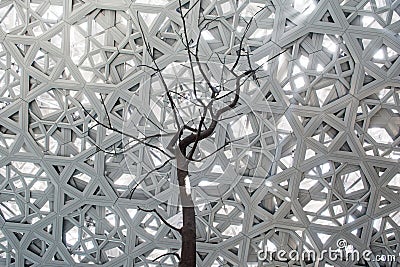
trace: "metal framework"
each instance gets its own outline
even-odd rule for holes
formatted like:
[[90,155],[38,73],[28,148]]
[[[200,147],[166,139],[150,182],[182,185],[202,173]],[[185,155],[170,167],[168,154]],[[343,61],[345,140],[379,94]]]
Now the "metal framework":
[[[320,251],[338,246],[337,241],[342,238],[359,251],[370,250],[376,255],[399,255],[400,251],[400,0],[261,0],[253,1],[216,0],[153,0],[1,0],[0,8],[0,264],[7,266],[107,266],[112,267],[151,266],[176,266],[180,247],[180,235],[163,222],[162,218],[175,227],[181,223],[181,212],[173,162],[164,157],[161,151],[149,146],[165,148],[176,126],[159,76],[153,74],[156,61],[178,106],[180,119],[187,122],[200,114],[193,100],[193,87],[203,94],[206,75],[215,88],[233,88],[223,66],[231,67],[242,50],[249,55],[238,59],[239,70],[248,64],[258,68],[257,77],[244,82],[239,106],[224,116],[214,135],[198,146],[198,154],[207,158],[191,166],[190,183],[196,205],[198,266],[261,266],[256,254],[261,248]],[[191,88],[191,69],[184,43],[184,27],[179,8],[184,10],[189,43],[199,42],[200,56],[207,74],[196,72],[197,82]],[[357,262],[323,260],[314,262],[291,261],[287,266],[356,266]],[[399,262],[361,262],[357,266],[397,266]],[[145,144],[135,139],[162,133],[166,134]],[[263,266],[275,266],[279,263],[265,262]],[[110,130],[106,125],[111,125],[120,131]],[[146,210],[157,209],[157,214]]]

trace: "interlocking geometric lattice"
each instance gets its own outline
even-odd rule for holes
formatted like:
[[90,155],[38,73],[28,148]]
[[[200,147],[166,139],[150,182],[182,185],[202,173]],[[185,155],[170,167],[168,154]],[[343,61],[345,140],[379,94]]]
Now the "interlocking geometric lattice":
[[[234,111],[245,119],[237,125],[231,124],[228,133],[236,138],[243,129],[249,143],[230,148],[248,166],[239,170],[234,186],[210,201],[196,206],[198,266],[257,266],[257,251],[266,246],[275,248],[319,251],[335,246],[338,239],[343,238],[360,251],[370,249],[375,254],[400,254],[400,0],[276,0],[236,1],[182,0],[190,40],[195,41],[205,20],[215,20],[202,33],[199,40],[202,59],[208,67],[207,74],[217,86],[222,57],[228,66],[239,52],[239,41],[245,31],[244,44],[254,66],[261,66],[257,81],[249,81],[241,95],[246,104]],[[142,125],[150,135],[153,130],[142,119],[168,120],[150,112],[156,108],[163,114],[162,93],[152,70],[141,66],[153,64],[144,44],[149,43],[171,87],[178,86],[190,75],[184,65],[188,55],[182,41],[183,28],[178,0],[1,0],[0,8],[0,266],[110,266],[114,267],[149,266],[175,266],[178,260],[174,255],[158,256],[170,252],[180,252],[180,235],[164,225],[156,214],[138,210],[138,206],[150,209],[157,207],[161,215],[173,224],[180,224],[180,213],[173,175],[167,166],[149,175],[130,199],[129,194],[138,181],[164,161],[158,154],[138,145],[122,154],[107,152],[124,149],[129,139],[96,123],[94,117],[107,123],[106,106],[110,122],[117,128],[139,136]],[[400,263],[333,262],[326,258],[319,262],[290,262],[283,266],[396,266]],[[202,176],[220,175],[229,164],[228,156],[219,156],[208,162]],[[220,132],[212,138],[208,147],[219,147],[226,139]],[[195,111],[184,103],[180,108],[190,117]],[[138,127],[126,123],[126,113]],[[199,199],[208,191],[199,187]],[[252,17],[253,22],[246,32],[246,24]],[[191,97],[182,90],[181,98]],[[245,57],[238,65],[248,64]]]

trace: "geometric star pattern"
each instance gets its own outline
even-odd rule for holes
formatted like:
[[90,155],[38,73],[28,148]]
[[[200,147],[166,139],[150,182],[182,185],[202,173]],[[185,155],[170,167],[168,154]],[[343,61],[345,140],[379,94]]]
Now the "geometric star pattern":
[[[239,108],[203,147],[205,154],[236,138],[245,137],[246,141],[234,143],[204,163],[192,178],[196,210],[198,266],[261,266],[256,253],[265,246],[289,250],[321,250],[336,246],[336,241],[343,238],[357,250],[371,250],[374,254],[400,255],[400,2],[392,0],[266,0],[244,1],[140,0],[64,0],[28,1],[6,0],[0,3],[0,264],[16,267],[23,266],[176,266],[181,240],[179,233],[168,227],[159,216],[175,226],[181,223],[173,162],[167,162],[158,151],[131,140],[131,135],[136,137],[160,133],[170,134],[174,123],[159,80],[150,67],[153,62],[147,50],[149,45],[169,87],[180,88],[191,78],[183,39],[184,29],[179,10],[186,12],[189,40],[200,43],[200,55],[213,86],[230,87],[223,65],[231,67],[243,49],[249,56],[236,63],[243,71],[247,63],[260,68],[257,79],[246,83]],[[318,262],[289,262],[281,266],[395,266],[400,263],[343,262],[324,259]],[[190,106],[190,91],[175,89],[174,100],[179,101],[183,119],[196,117],[196,107]],[[158,146],[168,141],[155,137],[152,142]],[[121,132],[111,130],[98,122],[111,124]],[[158,209],[159,217],[142,209]],[[220,179],[206,182],[203,177]],[[278,266],[277,261],[263,266]]]

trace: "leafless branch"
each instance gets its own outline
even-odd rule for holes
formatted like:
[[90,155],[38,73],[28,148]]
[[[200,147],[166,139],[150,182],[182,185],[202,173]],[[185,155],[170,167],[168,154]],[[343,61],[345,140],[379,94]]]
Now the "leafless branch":
[[185,17],[189,14],[192,9],[201,1],[199,0],[198,0],[191,6],[193,7],[190,7],[184,16]]
[[150,210],[144,209],[138,206],[137,209],[146,212],[154,212],[160,219],[163,223],[172,229],[180,233],[181,233],[181,229],[177,228],[169,223],[167,220],[165,220],[161,214],[155,209]]
[[136,66],[139,67],[145,67],[151,69],[156,72],[160,71],[158,70],[160,69],[144,64],[140,64]]
[[85,113],[86,114],[90,116],[96,123],[108,129],[121,134],[129,137],[142,144],[155,149],[159,151],[170,158],[172,157],[166,152],[162,149],[154,145],[147,143],[140,139],[134,136],[120,130],[116,128],[108,126],[105,124],[101,122],[86,110],[86,108],[80,103],[81,106]]
[[[115,155],[115,156],[123,154],[133,149],[139,144],[141,144],[139,142],[131,146],[128,146],[132,143],[137,140],[132,140],[130,141],[122,147],[120,151],[116,151],[115,147],[114,150],[114,151],[107,150],[102,148],[96,144],[94,142],[94,144],[98,150],[98,151],[102,151],[103,153],[111,155]],[[146,136],[140,140],[147,140],[153,138],[157,138],[167,136],[172,134],[157,134],[153,135],[150,135]]]
[[[192,75],[193,88],[194,94],[196,98],[203,107],[205,105],[201,99],[198,99],[197,94],[196,86],[195,81],[195,76],[193,62],[191,53],[189,45],[189,41],[187,32],[185,16],[183,15],[182,6],[181,0],[179,0],[179,10],[183,26],[184,38],[185,41],[184,44],[186,48],[188,54],[190,66],[191,75]],[[197,3],[196,1],[195,6]]]
[[247,33],[250,28],[251,23],[253,19],[253,16],[248,23],[247,22],[246,27],[240,40],[239,47],[239,55],[237,56],[235,61],[231,69],[232,72],[237,66],[241,57],[242,50],[244,39],[245,38]]
[[131,199],[135,191],[141,184],[145,179],[153,173],[163,168],[164,167],[171,161],[176,158],[171,158],[167,160],[161,165],[160,166],[153,169],[149,172],[138,182],[137,182],[136,186],[131,189],[129,193],[129,199]]
[[137,15],[139,27],[142,34],[143,42],[145,45],[146,49],[148,53],[152,59],[153,64],[155,65],[156,71],[160,79],[162,85],[167,95],[167,97],[170,103],[174,117],[177,128],[179,129],[180,127],[179,119],[178,118],[179,114],[177,111],[175,103],[170,93],[169,92],[168,87],[162,74],[162,72],[160,68],[159,68],[150,46],[146,39],[140,20],[140,17],[137,11]]
[[234,142],[239,141],[244,139],[244,137],[234,140],[226,142],[224,145],[218,148],[214,151],[208,155],[202,158],[198,159],[192,159],[192,158],[189,160],[197,162],[201,162],[206,159],[210,157],[218,152],[223,149],[230,144],[232,144]]
[[212,102],[210,102],[207,106],[207,107],[203,109],[203,113],[201,117],[199,125],[197,130],[196,139],[191,150],[190,151],[187,157],[188,159],[192,159],[192,157],[195,151],[198,144],[199,138],[200,138],[201,130],[203,126],[207,113],[208,109],[212,106]]
[[112,127],[111,122],[110,116],[109,115],[109,111],[108,113],[107,108],[104,101],[103,95],[100,93],[101,102],[105,111],[106,111],[106,116],[110,127]]
[[[193,104],[199,107],[203,107],[203,105],[200,105],[195,102],[191,99],[189,97],[185,96],[184,95],[177,92],[171,90],[170,92],[179,96],[189,101]],[[201,100],[197,98],[197,97],[196,95],[196,100],[198,101]]]
[[224,107],[219,109],[213,117],[210,125],[207,129],[200,132],[200,134],[192,134],[186,137],[180,142],[179,147],[181,151],[182,154],[186,155],[186,151],[185,151],[188,146],[189,145],[193,143],[197,143],[205,138],[209,137],[214,131],[217,125],[219,117],[224,113],[230,109],[234,108],[239,100],[240,90],[240,83],[241,79],[253,74],[256,70],[250,70],[243,73],[236,78],[235,94],[234,98],[230,104]]
[[204,71],[201,65],[201,63],[199,59],[199,49],[200,39],[203,31],[213,22],[218,20],[218,18],[215,18],[215,19],[208,21],[203,26],[200,30],[197,38],[194,56],[195,56],[196,62],[200,72],[203,78],[204,79],[211,90],[212,92],[212,97],[210,98],[214,98],[218,93],[220,91],[216,89],[211,83]]
[[153,259],[153,263],[154,262],[158,260],[163,257],[170,255],[174,255],[180,262],[180,258],[181,259],[178,253],[174,252],[169,252],[171,253],[166,253],[157,257],[158,258]]

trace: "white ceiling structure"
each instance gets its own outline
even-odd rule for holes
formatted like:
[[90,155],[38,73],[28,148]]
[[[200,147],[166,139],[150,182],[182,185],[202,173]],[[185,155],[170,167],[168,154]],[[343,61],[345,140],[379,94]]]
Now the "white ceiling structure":
[[[192,80],[205,100],[208,96],[203,76],[208,78],[215,88],[228,93],[234,85],[227,69],[233,66],[239,53],[243,53],[236,64],[239,72],[252,67],[258,68],[256,75],[242,84],[240,105],[224,116],[214,135],[199,146],[198,154],[207,158],[192,164],[190,181],[196,206],[198,266],[261,266],[256,253],[265,246],[288,250],[321,250],[337,247],[337,240],[344,239],[359,251],[370,249],[376,255],[400,254],[400,1],[390,0],[246,0],[181,0],[191,50],[199,42],[199,55],[206,74],[193,73],[185,46],[185,34],[178,0],[1,0],[0,5],[0,264],[11,267],[32,266],[102,266],[115,267],[148,266],[177,266],[176,255],[180,249],[180,235],[163,223],[158,215],[138,209],[157,209],[160,215],[174,225],[180,224],[180,210],[174,165],[162,152],[176,129],[160,77],[154,73],[155,64],[147,50],[148,45],[176,102],[183,122],[195,124],[200,112],[193,99]],[[325,259],[317,262],[266,263],[262,266],[398,266],[399,263],[332,261]],[[162,137],[150,138],[141,143],[134,139],[162,133]]]

